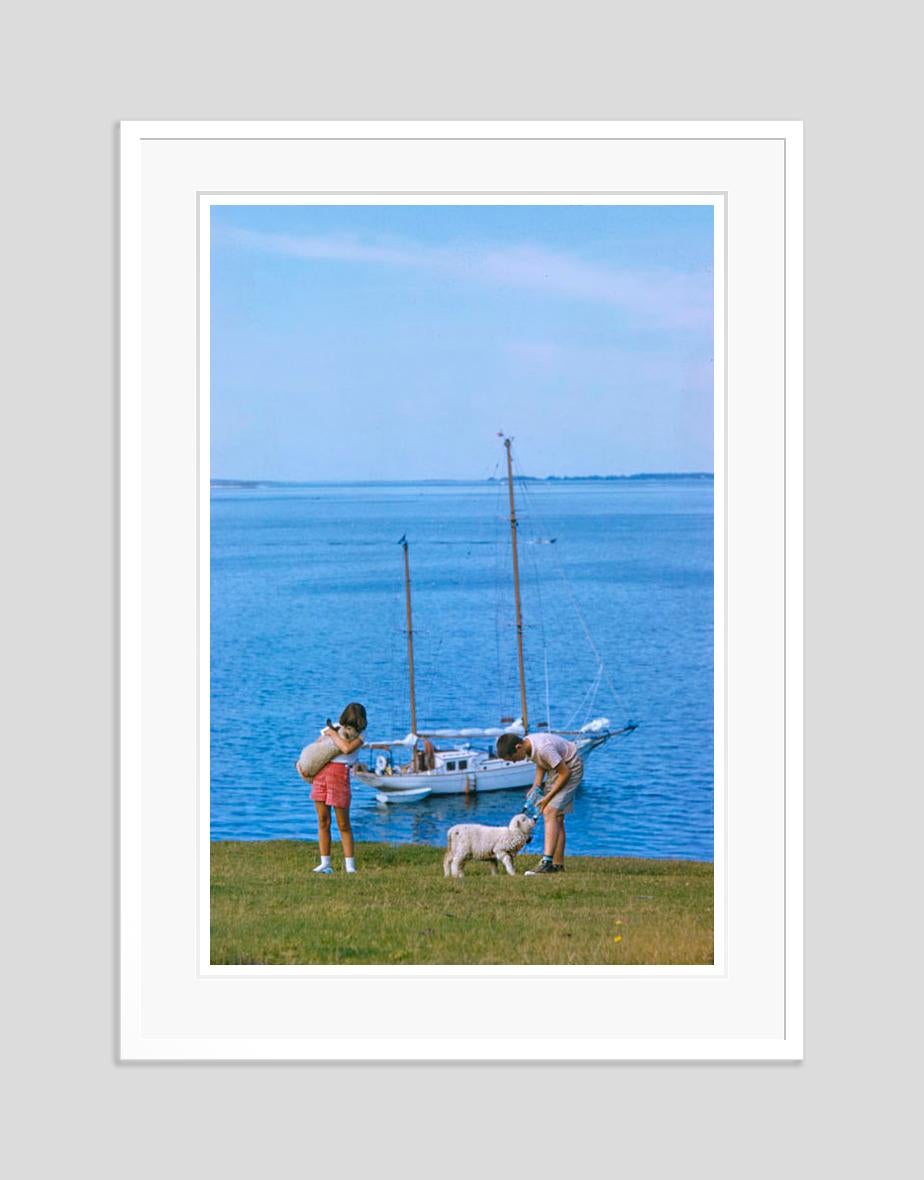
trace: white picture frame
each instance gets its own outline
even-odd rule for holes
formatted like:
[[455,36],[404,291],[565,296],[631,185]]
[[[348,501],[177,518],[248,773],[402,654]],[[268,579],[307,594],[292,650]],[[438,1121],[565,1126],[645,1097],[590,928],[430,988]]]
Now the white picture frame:
[[[800,1059],[802,1048],[802,137],[800,123],[131,122],[121,127],[121,1052],[124,1059],[354,1060],[493,1060]],[[716,337],[716,962],[712,968],[212,967],[208,961],[208,615],[208,495],[208,334],[201,319],[208,306],[208,256],[202,209],[230,196],[245,200],[458,201],[525,200],[709,200],[717,208]],[[524,1017],[542,996],[542,1006],[567,1014],[554,1033]],[[325,1015],[335,1007],[348,1013],[347,1033],[334,1031]]]

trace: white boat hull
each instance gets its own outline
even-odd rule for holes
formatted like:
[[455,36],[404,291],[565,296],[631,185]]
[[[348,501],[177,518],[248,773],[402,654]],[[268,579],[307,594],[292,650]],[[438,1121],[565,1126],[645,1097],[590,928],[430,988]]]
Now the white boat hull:
[[[482,793],[488,791],[515,789],[526,790],[532,785],[536,767],[530,760],[514,763],[495,758],[466,771],[449,771],[438,769],[413,773],[379,774],[367,771],[352,771],[352,777],[364,785],[373,788],[378,794],[389,794],[427,789],[427,794],[437,795]],[[605,741],[608,735],[576,742],[584,758]]]
[[403,774],[383,775],[367,772],[353,772],[354,778],[379,792],[388,793],[418,790],[426,786],[431,794],[464,794],[495,790],[525,788],[532,784],[535,768],[532,763],[508,763],[504,762],[495,767],[487,766],[465,772],[452,772],[435,770]]

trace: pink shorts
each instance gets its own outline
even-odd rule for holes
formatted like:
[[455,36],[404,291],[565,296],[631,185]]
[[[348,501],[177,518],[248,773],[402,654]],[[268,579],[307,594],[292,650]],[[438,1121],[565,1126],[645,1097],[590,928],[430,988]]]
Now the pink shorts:
[[323,803],[336,808],[349,808],[351,803],[351,793],[349,767],[344,763],[330,762],[314,777],[310,797],[313,801]]

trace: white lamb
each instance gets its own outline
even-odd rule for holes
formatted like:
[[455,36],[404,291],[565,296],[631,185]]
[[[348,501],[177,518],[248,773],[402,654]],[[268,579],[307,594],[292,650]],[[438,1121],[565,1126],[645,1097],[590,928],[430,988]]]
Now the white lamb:
[[465,862],[471,859],[490,861],[492,874],[496,876],[498,862],[504,867],[509,875],[516,875],[512,859],[531,839],[536,821],[524,813],[517,813],[506,828],[471,824],[454,825],[448,832],[447,847],[443,862],[444,876],[463,877]]

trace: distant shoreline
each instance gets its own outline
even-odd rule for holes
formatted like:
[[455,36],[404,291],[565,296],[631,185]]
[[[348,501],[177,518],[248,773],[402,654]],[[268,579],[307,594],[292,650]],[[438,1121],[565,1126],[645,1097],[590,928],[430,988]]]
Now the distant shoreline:
[[[466,486],[474,484],[490,484],[507,482],[504,478],[489,477],[466,479],[343,480],[337,481],[253,480],[211,478],[210,483],[211,488],[253,489],[272,488],[370,486]],[[713,481],[714,475],[709,472],[682,472],[678,473],[638,473],[623,475],[552,476],[541,477],[525,476],[516,476],[520,482],[543,483],[625,482],[630,481],[681,481],[696,480]]]

